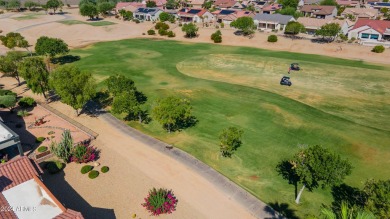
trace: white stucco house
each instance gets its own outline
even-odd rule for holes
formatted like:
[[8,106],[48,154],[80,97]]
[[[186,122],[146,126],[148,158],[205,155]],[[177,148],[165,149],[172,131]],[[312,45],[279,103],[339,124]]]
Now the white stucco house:
[[284,31],[286,26],[288,22],[293,21],[295,21],[294,17],[289,15],[273,14],[256,14],[254,18],[254,22],[257,27],[258,30],[279,30]]
[[353,37],[357,39],[359,39],[363,41],[390,41],[390,21],[382,20],[359,19],[354,26],[349,32],[348,35],[349,40]]
[[161,9],[157,8],[146,8],[140,7],[142,8],[139,8],[135,11],[133,17],[139,20],[151,21],[155,21],[159,19],[159,15],[163,12]]
[[179,18],[180,22],[185,22],[183,23],[190,22],[198,23],[205,22],[210,22],[214,20],[214,15],[205,9],[200,9],[182,8],[177,14]]

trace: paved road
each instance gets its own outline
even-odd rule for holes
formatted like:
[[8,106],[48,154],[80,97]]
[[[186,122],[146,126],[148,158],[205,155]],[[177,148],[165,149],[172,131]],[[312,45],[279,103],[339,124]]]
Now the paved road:
[[96,104],[92,103],[88,103],[86,109],[91,113],[101,118],[116,128],[123,133],[144,143],[150,147],[177,160],[192,169],[225,192],[230,198],[235,200],[242,205],[247,208],[248,211],[257,218],[261,219],[266,218],[282,219],[285,218],[279,215],[270,207],[249,193],[212,168],[202,162],[189,154],[181,150],[147,135],[146,135],[127,125],[110,114],[98,108]]

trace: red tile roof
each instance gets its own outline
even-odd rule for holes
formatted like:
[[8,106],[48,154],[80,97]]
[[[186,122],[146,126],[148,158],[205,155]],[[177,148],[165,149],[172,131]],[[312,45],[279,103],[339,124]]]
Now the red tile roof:
[[15,186],[32,179],[36,176],[43,173],[41,169],[35,162],[31,162],[29,158],[23,155],[22,157],[15,159],[0,165],[0,190],[1,192],[9,189]]
[[362,19],[358,19],[358,20],[355,24],[352,30],[359,28],[363,26],[368,26],[373,29],[382,34],[387,30],[385,29],[390,29],[390,21],[382,20],[376,20]]
[[72,209],[67,209],[65,213],[64,211],[63,213],[59,215],[52,219],[83,219],[83,217],[81,213],[76,211],[70,210]]
[[0,212],[0,219],[18,219],[16,215],[11,209],[10,205],[9,204],[2,193],[0,193],[0,207],[3,209]]

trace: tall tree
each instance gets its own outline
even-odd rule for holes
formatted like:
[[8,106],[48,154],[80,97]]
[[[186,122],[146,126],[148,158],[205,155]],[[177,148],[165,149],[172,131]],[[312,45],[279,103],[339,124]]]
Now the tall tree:
[[139,123],[142,123],[142,117],[143,111],[141,108],[141,103],[138,98],[137,100],[137,95],[135,91],[130,91],[132,92],[124,92],[114,97],[112,107],[112,111],[115,113],[125,113],[127,114],[126,118],[130,118],[131,119],[135,117],[139,117],[138,118]]
[[295,10],[298,6],[299,0],[278,0],[278,3],[284,6],[282,7],[284,8],[288,7],[295,8]]
[[0,37],[0,41],[1,41],[3,45],[10,49],[14,49],[16,47],[23,48],[27,50],[30,54],[30,56],[32,56],[32,52],[27,48],[31,46],[29,44],[28,42],[20,33],[10,32],[5,35],[6,36],[1,35]]
[[60,9],[63,5],[62,1],[60,0],[48,0],[46,4],[46,6],[48,9],[52,9],[55,15],[56,11],[56,9],[57,11],[59,7]]
[[163,127],[165,129],[169,132],[186,127],[193,122],[194,118],[192,115],[192,107],[190,103],[187,99],[183,99],[176,97],[172,96],[158,100],[156,104],[152,110],[152,115],[154,119],[160,123]]
[[[320,146],[316,145],[303,149],[296,153],[290,161],[287,161],[291,164],[290,166],[283,165],[287,162],[284,160],[278,164],[277,169],[280,175],[291,181],[290,177],[294,177],[293,179],[302,184],[302,188],[297,195],[295,202],[299,204],[301,195],[306,187],[310,192],[321,186],[323,188],[329,186],[333,186],[341,184],[344,178],[351,173],[352,166],[347,160],[343,160],[340,156]],[[289,166],[291,169],[284,169]]]
[[18,87],[19,86],[21,85],[20,80],[18,68],[18,65],[22,60],[24,56],[22,52],[14,51],[8,51],[5,56],[0,56],[0,71],[4,73],[3,76],[8,77],[12,77],[16,79],[18,83]]
[[69,52],[68,45],[61,39],[55,38],[51,38],[44,36],[43,36],[38,39],[36,44],[35,47],[35,52],[39,55],[49,56],[51,58],[57,55],[61,54],[65,54]]
[[60,97],[62,102],[69,105],[75,109],[78,117],[79,112],[78,110],[82,108],[88,100],[92,99],[96,93],[95,89],[96,85],[91,73],[86,72],[81,70],[77,67],[73,65],[65,65],[58,68],[52,73],[50,75],[49,82],[51,86]]
[[25,7],[29,8],[27,9],[31,11],[33,9],[38,6],[40,6],[39,4],[33,1],[29,0],[24,3],[24,7]]
[[340,33],[341,29],[340,25],[337,23],[329,23],[324,25],[314,33],[318,36],[321,36],[329,42],[330,42],[334,41],[338,34]]
[[97,7],[96,4],[90,3],[84,3],[86,4],[82,4],[79,9],[82,16],[86,16],[90,18],[92,20],[99,15],[99,12]]
[[235,127],[228,127],[221,132],[219,136],[220,142],[220,147],[221,155],[224,157],[231,157],[235,150],[236,151],[238,147],[240,147],[242,143],[241,138],[243,132],[242,130]]
[[9,9],[15,9],[13,10],[20,9],[21,5],[21,4],[20,0],[9,0],[7,4],[6,3],[6,7],[9,11]]
[[320,5],[333,6],[337,6],[338,5],[336,1],[334,0],[322,0],[320,3]]
[[118,75],[110,76],[105,82],[106,84],[109,92],[114,96],[116,96],[124,92],[131,92],[136,91],[136,88],[133,80],[123,75],[117,74]]
[[230,26],[238,29],[243,32],[244,35],[249,35],[253,34],[256,27],[254,23],[253,18],[249,17],[241,17],[235,20],[236,21],[231,22]]
[[287,23],[284,34],[294,35],[294,36],[300,33],[302,33],[306,31],[306,30],[303,24],[299,23],[300,22],[291,21]]
[[148,0],[146,3],[146,7],[151,8],[157,7],[156,2],[154,1]]
[[49,91],[49,74],[46,68],[46,66],[42,58],[38,57],[29,57],[31,58],[26,58],[20,63],[18,67],[18,71],[19,71],[21,76],[26,80],[27,85],[31,90],[34,93],[43,95],[45,99],[47,99],[46,92]]
[[112,2],[102,2],[97,5],[99,13],[103,16],[106,16],[114,7],[115,9],[115,4]]
[[386,219],[390,218],[390,180],[375,180],[371,179],[366,181],[363,191],[367,194],[367,199],[365,205],[365,209],[374,213],[376,217],[382,219]]
[[197,24],[191,23],[187,23],[182,26],[182,31],[186,33],[185,36],[189,38],[191,38],[197,36],[198,29],[200,29],[195,25]]

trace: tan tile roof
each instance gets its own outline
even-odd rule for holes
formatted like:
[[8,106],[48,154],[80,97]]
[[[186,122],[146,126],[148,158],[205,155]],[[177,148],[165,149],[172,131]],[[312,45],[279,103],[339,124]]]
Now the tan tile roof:
[[378,15],[378,9],[368,8],[347,8],[343,11],[342,15],[345,15],[350,14],[354,15],[358,17],[374,17]]
[[23,155],[22,157],[15,159],[3,164],[0,164],[0,191],[2,192],[22,183],[34,178],[34,176],[38,176],[43,173],[40,167],[35,162],[31,162],[29,158]]
[[296,21],[302,24],[306,27],[312,27],[319,28],[324,25],[326,24],[333,23],[338,23],[340,26],[341,27],[346,21],[349,26],[348,21],[349,20],[344,20],[326,19],[321,19],[305,17],[299,17]]
[[336,6],[330,6],[312,5],[304,5],[301,9],[302,12],[313,12],[313,14],[318,15],[328,15],[332,14],[333,10],[336,9]]

